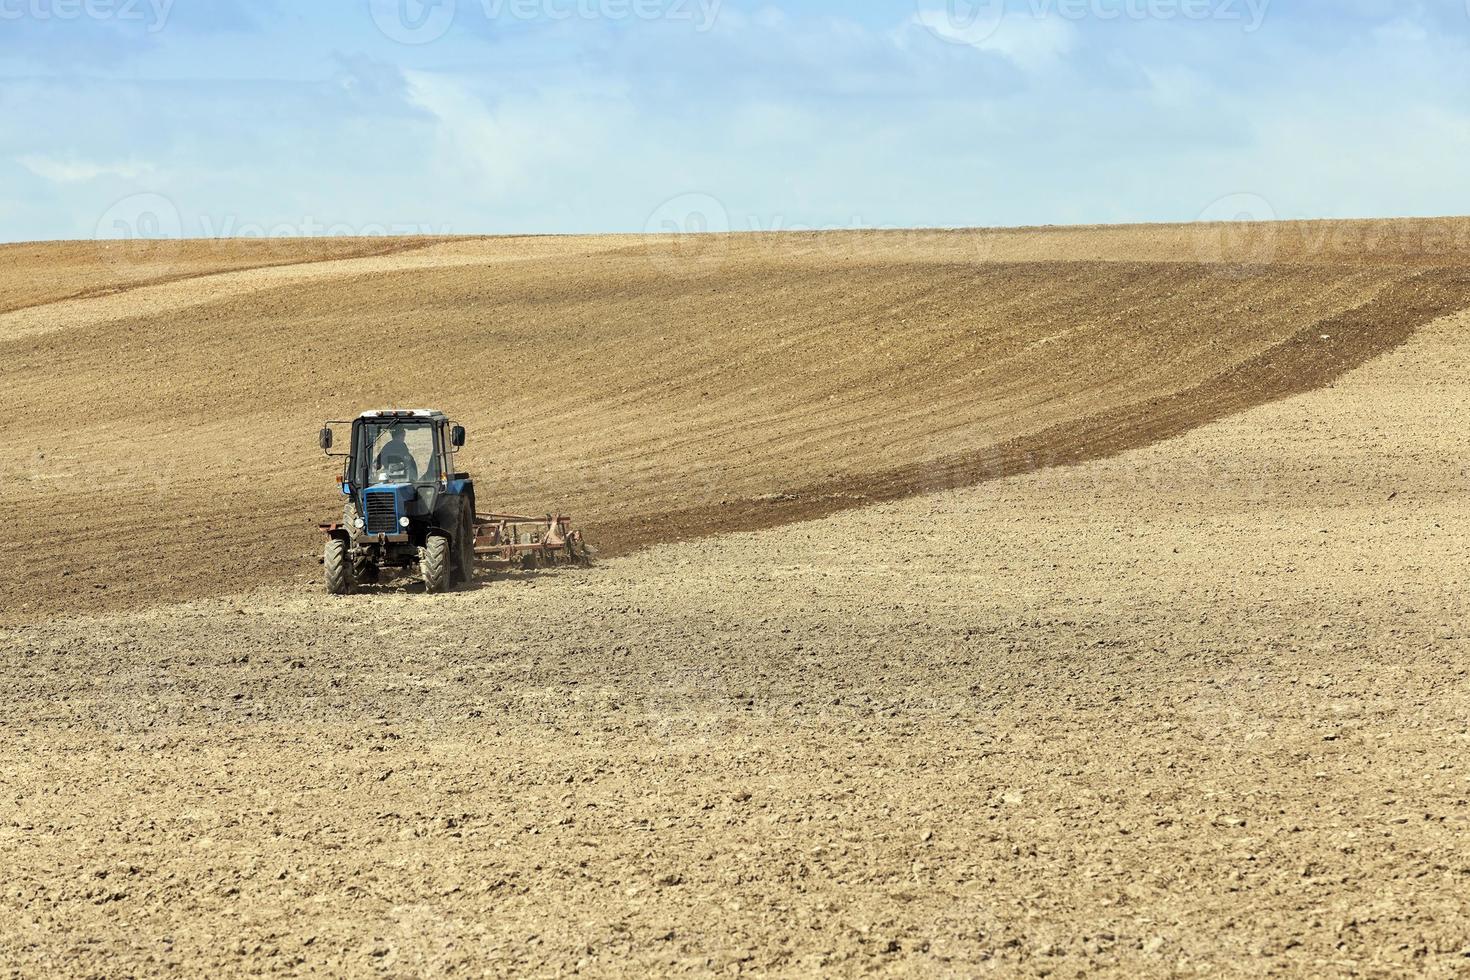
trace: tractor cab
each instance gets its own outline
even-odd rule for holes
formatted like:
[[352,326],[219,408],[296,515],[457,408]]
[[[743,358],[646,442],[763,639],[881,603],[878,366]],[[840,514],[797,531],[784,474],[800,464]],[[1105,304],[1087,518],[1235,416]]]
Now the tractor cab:
[[345,456],[341,490],[358,512],[346,524],[370,535],[401,536],[419,519],[432,515],[445,495],[463,493],[465,477],[455,471],[454,455],[465,443],[465,431],[441,412],[426,410],[366,411],[350,423],[350,443],[346,453],[333,453],[334,426],[345,426],[349,423],[329,423],[321,432],[321,446],[330,455]]

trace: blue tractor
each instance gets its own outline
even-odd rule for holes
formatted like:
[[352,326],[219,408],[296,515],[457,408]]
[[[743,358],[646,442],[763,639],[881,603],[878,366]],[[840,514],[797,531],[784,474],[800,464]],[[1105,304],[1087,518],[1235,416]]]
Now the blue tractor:
[[[326,588],[331,594],[349,594],[357,585],[375,583],[383,569],[419,569],[427,592],[444,592],[473,579],[476,555],[477,526],[474,485],[468,474],[456,471],[455,454],[465,443],[465,430],[439,411],[421,410],[366,411],[350,422],[328,422],[320,434],[320,446],[327,455],[345,458],[340,490],[347,499],[340,522],[320,525],[327,537],[323,558]],[[334,451],[335,430],[350,427],[350,445],[345,451]]]

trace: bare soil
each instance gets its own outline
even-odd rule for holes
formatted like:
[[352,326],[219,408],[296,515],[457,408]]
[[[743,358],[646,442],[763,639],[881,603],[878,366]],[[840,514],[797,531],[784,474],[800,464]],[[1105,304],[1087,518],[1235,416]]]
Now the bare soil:
[[[383,256],[384,242],[331,243],[317,263],[290,245],[175,243],[171,258],[191,276],[84,298],[34,304],[0,316],[0,349],[6,362],[0,521],[24,528],[17,561],[0,567],[0,623],[308,580],[319,521],[337,514],[334,465],[311,449],[319,423],[377,404],[444,407],[472,431],[464,465],[477,475],[480,499],[501,510],[573,513],[607,556],[662,542],[765,527],[1055,463],[1105,456],[1316,385],[1403,341],[1416,326],[1470,303],[1469,250],[1447,249],[1428,265],[1421,242],[1449,240],[1469,223],[1356,225],[1266,226],[1276,237],[1238,239],[1205,225],[1066,230],[717,237],[708,239],[546,238],[413,243]],[[32,283],[45,267],[80,246],[17,247],[9,282]],[[102,289],[111,279],[66,276],[65,290]],[[1340,238],[1385,261],[1342,260]],[[0,309],[35,293],[30,286],[0,291]],[[1013,262],[1025,242],[1051,257]]]
[[[79,404],[115,408],[121,425],[78,413],[62,459],[147,468],[177,439],[198,459],[150,490],[180,515],[170,532],[127,526],[146,512],[135,485],[5,484],[5,519],[38,541],[33,575],[0,583],[12,625],[0,632],[0,970],[22,975],[897,973],[920,975],[1464,975],[1470,951],[1467,605],[1467,316],[1458,252],[1421,266],[1412,245],[1360,247],[1373,262],[1286,249],[1282,229],[1271,266],[1139,257],[1179,230],[1136,229],[1130,255],[1114,230],[1069,230],[1071,248],[1111,247],[1114,258],[886,260],[882,248],[954,250],[960,235],[876,237],[822,244],[731,241],[702,256],[641,242],[641,281],[616,240],[538,240],[491,263],[480,242],[329,263],[277,288],[268,269],[174,282],[10,313],[8,415],[37,419],[51,403],[31,364],[47,358]],[[315,586],[291,503],[328,507],[331,473],[307,455],[316,421],[343,408],[310,391],[344,363],[280,353],[360,334],[370,352],[413,323],[569,358],[580,397],[487,384],[461,414],[475,429],[481,486],[555,488],[563,437],[590,452],[605,474],[568,492],[616,528],[620,501],[704,517],[657,533],[681,539],[580,569],[509,575],[442,598],[394,587],[333,601]],[[744,532],[789,490],[848,494],[824,518]],[[401,362],[464,392],[481,363],[414,361]],[[389,365],[362,360],[370,401],[425,400],[386,386]],[[225,542],[244,526],[264,564],[237,559]],[[283,420],[300,419],[300,445],[280,445]],[[276,351],[275,380],[255,361]]]

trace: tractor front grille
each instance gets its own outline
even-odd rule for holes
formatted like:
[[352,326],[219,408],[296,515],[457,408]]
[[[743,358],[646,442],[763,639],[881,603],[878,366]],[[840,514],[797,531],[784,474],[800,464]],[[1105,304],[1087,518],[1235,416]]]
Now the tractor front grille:
[[391,493],[367,493],[366,498],[366,529],[370,534],[397,533],[399,529],[395,495]]

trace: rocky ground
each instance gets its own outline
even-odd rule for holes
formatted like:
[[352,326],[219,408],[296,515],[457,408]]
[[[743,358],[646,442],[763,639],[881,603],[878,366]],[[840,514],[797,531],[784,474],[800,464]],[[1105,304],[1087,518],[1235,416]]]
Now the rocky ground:
[[1466,621],[1468,318],[1461,314],[1418,329],[1407,343],[1330,384],[1113,457],[853,510],[786,527],[672,544],[584,569],[507,576],[443,598],[392,588],[334,601],[307,585],[15,625],[0,634],[0,969],[20,975],[343,973],[396,975],[729,973],[977,975],[1464,975],[1470,968],[1470,770],[1470,682]]

